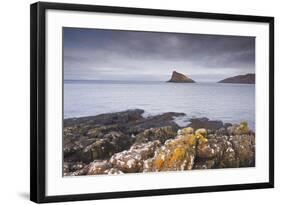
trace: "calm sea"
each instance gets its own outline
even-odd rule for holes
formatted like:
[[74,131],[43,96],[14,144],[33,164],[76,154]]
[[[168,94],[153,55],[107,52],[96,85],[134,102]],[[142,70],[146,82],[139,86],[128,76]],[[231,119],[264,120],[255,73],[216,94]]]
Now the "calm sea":
[[186,117],[177,119],[177,122],[182,125],[187,124],[189,119],[195,117],[206,117],[210,119],[219,120],[232,123],[238,122],[246,120],[251,128],[255,129],[255,85],[239,84],[200,83],[189,84],[179,83],[153,82],[106,81],[83,80],[64,80],[64,118],[87,116],[91,116],[104,113],[123,111],[129,109],[139,108],[145,110],[145,116],[158,114],[166,112],[181,112],[186,113]]

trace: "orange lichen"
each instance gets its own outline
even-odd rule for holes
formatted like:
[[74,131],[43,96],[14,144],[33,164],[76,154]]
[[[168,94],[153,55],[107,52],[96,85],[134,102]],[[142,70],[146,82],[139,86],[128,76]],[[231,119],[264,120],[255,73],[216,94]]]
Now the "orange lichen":
[[165,142],[165,143],[155,154],[153,161],[153,168],[155,171],[172,170],[181,170],[192,169],[196,152],[196,148],[198,144],[206,143],[208,140],[204,137],[208,134],[205,129],[200,129],[196,130],[195,135],[193,128],[188,127],[178,131],[178,134],[175,139],[171,139]]
[[173,167],[176,163],[178,161],[183,159],[185,155],[186,149],[183,147],[177,147],[173,152],[169,160],[168,165],[169,167]]
[[191,146],[196,146],[197,140],[197,136],[195,135],[190,135],[188,138],[188,144]]
[[155,158],[154,162],[154,166],[156,170],[161,170],[164,164],[164,160],[162,156],[160,155],[159,155]]

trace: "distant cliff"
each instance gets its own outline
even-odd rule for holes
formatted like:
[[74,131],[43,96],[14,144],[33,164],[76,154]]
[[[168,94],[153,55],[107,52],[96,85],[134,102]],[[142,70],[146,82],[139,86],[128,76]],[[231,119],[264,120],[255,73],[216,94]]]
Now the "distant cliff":
[[179,73],[175,71],[173,71],[171,79],[168,81],[166,82],[181,83],[195,83],[195,81],[188,77],[183,74]]
[[218,82],[219,83],[230,83],[245,84],[255,84],[255,74],[248,74],[244,75],[238,75],[233,77],[227,78]]

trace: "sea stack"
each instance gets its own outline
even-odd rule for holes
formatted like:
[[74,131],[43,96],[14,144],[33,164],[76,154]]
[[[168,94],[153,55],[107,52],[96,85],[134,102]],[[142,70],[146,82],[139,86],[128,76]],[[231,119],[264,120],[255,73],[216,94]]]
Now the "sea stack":
[[181,83],[195,83],[195,81],[185,75],[175,71],[173,71],[171,79],[168,81],[166,82]]
[[246,84],[255,84],[255,74],[250,73],[248,74],[242,75],[238,75],[233,77],[227,78],[220,81],[217,83],[229,83]]

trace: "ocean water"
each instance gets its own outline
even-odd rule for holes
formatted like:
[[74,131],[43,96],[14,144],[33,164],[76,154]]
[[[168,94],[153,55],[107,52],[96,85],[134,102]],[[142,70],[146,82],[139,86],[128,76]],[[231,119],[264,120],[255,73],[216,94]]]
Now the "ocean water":
[[224,122],[237,123],[246,120],[253,130],[255,127],[255,85],[241,84],[202,83],[193,83],[189,84],[181,83],[153,82],[106,81],[84,80],[64,80],[64,118],[87,116],[91,116],[105,113],[122,111],[136,108],[145,110],[144,116],[154,115],[166,112],[182,112],[186,114],[186,117],[175,119],[181,125],[187,124],[189,119],[195,117],[206,117],[213,120],[221,120]]

